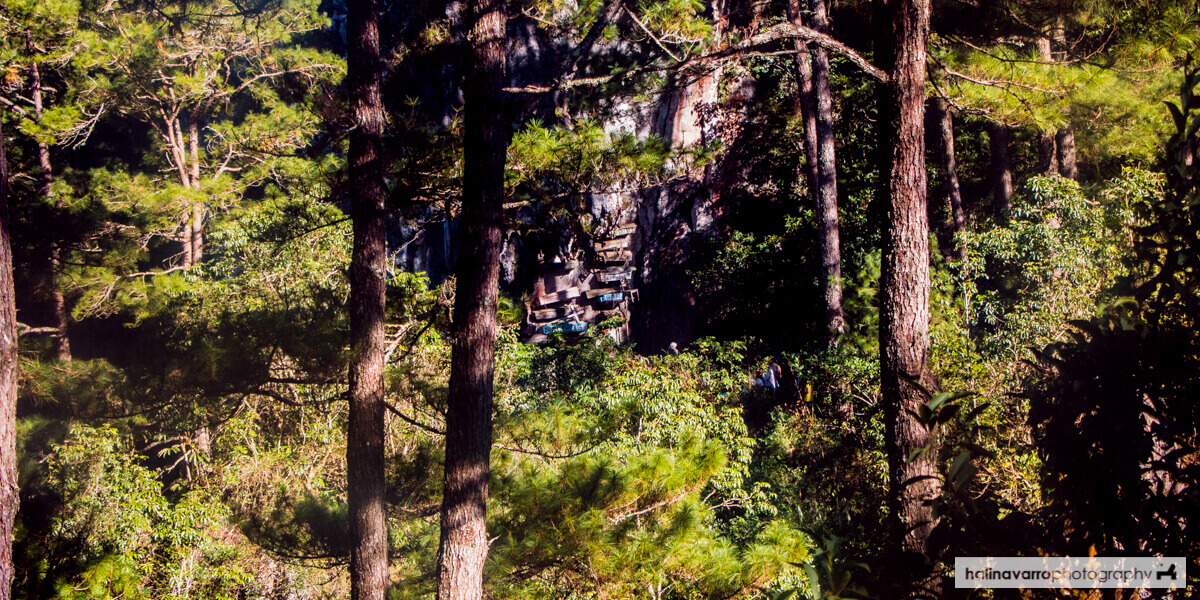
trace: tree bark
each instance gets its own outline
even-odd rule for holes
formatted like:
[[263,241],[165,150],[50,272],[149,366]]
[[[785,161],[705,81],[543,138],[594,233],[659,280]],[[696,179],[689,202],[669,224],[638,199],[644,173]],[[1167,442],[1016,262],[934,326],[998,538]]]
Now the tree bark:
[[[1051,177],[1057,173],[1057,161],[1056,157],[1057,149],[1054,131],[1048,130],[1039,130],[1037,142],[1038,154],[1038,170],[1044,177]],[[1045,36],[1040,36],[1035,39],[1035,43],[1040,61],[1046,63],[1053,63],[1051,40]]]
[[1071,179],[1078,179],[1078,170],[1076,160],[1076,148],[1074,135],[1072,126],[1069,124],[1064,127],[1059,129],[1056,136],[1059,173],[1064,177]]
[[72,362],[72,356],[69,339],[69,312],[65,296],[62,290],[61,261],[61,249],[56,241],[51,248],[50,261],[51,265],[51,288],[50,293],[51,305],[56,332],[52,338],[54,355],[59,362]]
[[[1056,173],[1071,179],[1078,179],[1074,135],[1072,125],[1068,124],[1053,134],[1048,131],[1039,133],[1038,147],[1039,151],[1039,169],[1044,176],[1052,176]],[[1050,37],[1040,36],[1035,41],[1039,57],[1044,62],[1053,63],[1066,58],[1066,47],[1065,30],[1061,15],[1050,32]],[[1060,51],[1057,55],[1053,52],[1053,43],[1058,43]]]
[[[804,134],[804,152],[806,160],[801,174],[805,179],[809,194],[815,205],[819,188],[818,143],[816,117],[816,104],[812,65],[810,58],[811,49],[805,41],[798,38],[794,40],[796,58],[798,92],[796,106],[801,117]],[[790,0],[788,5],[790,19],[795,26],[799,27],[804,25],[802,16],[803,12],[802,0]]]
[[12,258],[9,230],[10,219],[8,209],[10,199],[9,174],[4,149],[3,131],[0,123],[0,600],[9,600],[14,573],[11,544],[19,501],[15,440],[18,373],[18,342]]
[[[827,51],[820,47],[810,48],[805,41],[797,39],[794,43],[797,64],[798,98],[797,104],[803,123],[806,163],[803,175],[806,179],[817,218],[819,244],[821,249],[821,284],[825,332],[831,345],[844,331],[845,325],[842,304],[839,225],[837,207],[836,159],[832,123],[832,103],[828,77],[829,67]],[[812,28],[822,32],[828,27],[824,0],[814,0]],[[802,0],[790,0],[789,5],[789,17],[794,26],[804,26]]]
[[[826,330],[830,343],[834,343],[846,329],[842,306],[842,295],[836,161],[835,143],[833,129],[833,113],[829,74],[829,62],[827,49],[817,46],[812,53],[812,69],[816,109],[818,184],[816,192],[816,212],[822,260],[822,286]],[[812,0],[813,16],[812,28],[821,33],[828,33],[826,0]]]
[[437,569],[437,600],[480,600],[483,595],[483,569],[487,554],[486,509],[490,473],[493,385],[501,241],[504,170],[510,131],[505,115],[503,89],[507,63],[506,30],[507,17],[503,0],[468,0],[467,9],[471,25],[469,66],[464,87],[464,145],[461,228],[456,276],[456,296],[453,314],[453,340],[446,420],[446,450],[440,540]]
[[924,145],[924,87],[926,72],[926,46],[929,32],[930,0],[876,0],[876,14],[878,54],[889,72],[889,84],[880,87],[882,176],[879,190],[888,212],[883,237],[880,314],[881,382],[886,421],[885,439],[889,465],[889,494],[895,543],[900,559],[897,574],[904,579],[904,598],[938,598],[941,591],[938,553],[930,539],[938,520],[932,505],[941,494],[933,436],[910,414],[926,401],[922,393],[911,381],[933,384],[928,361],[929,290],[930,286]]
[[[202,203],[192,206],[191,223],[191,237],[188,242],[191,246],[191,254],[193,263],[201,262],[203,254],[203,230],[204,207]],[[191,161],[191,187],[198,190],[200,186],[199,131],[198,118],[194,115],[189,120],[189,149]]]
[[350,579],[352,600],[383,600],[388,583],[388,551],[385,508],[384,444],[385,440],[384,368],[385,352],[384,342],[386,253],[385,242],[385,171],[382,150],[385,117],[381,91],[382,66],[376,1],[372,0],[351,0],[347,2],[348,61],[347,84],[356,127],[349,138],[349,177],[355,191],[351,204],[353,243],[350,270],[350,320],[349,413],[347,439],[347,493],[350,530]]
[[[180,130],[182,126],[177,117],[164,118],[166,129],[164,135],[167,142],[171,161],[175,166],[179,176],[181,186],[186,189],[191,187],[191,181],[183,136]],[[191,210],[190,209],[183,215],[183,232],[181,237],[182,251],[181,266],[186,269],[191,267],[194,263],[193,250],[193,230]]]
[[960,236],[966,232],[965,215],[962,205],[960,180],[958,176],[954,142],[953,116],[946,98],[933,98],[929,106],[931,113],[932,121],[937,127],[938,148],[940,152],[945,174],[943,185],[946,212],[948,218],[944,228],[950,234],[946,236],[948,244],[947,248],[954,247],[953,251],[948,253],[961,262],[966,260],[966,246],[959,240]]
[[1053,131],[1039,131],[1037,140],[1038,160],[1038,170],[1041,175],[1045,177],[1052,177],[1058,173],[1057,164],[1057,150],[1056,137]]
[[1013,188],[1011,166],[1009,151],[1009,133],[1007,128],[1004,124],[996,122],[990,122],[988,126],[991,161],[991,173],[993,193],[993,210],[998,223],[1006,219],[1011,206],[1011,199]]
[[[38,154],[40,172],[38,194],[48,199],[53,198],[52,187],[52,168],[50,160],[49,146],[42,139],[35,137]],[[39,64],[35,61],[31,61],[31,88],[30,92],[34,110],[34,121],[40,124],[43,117],[43,103]]]

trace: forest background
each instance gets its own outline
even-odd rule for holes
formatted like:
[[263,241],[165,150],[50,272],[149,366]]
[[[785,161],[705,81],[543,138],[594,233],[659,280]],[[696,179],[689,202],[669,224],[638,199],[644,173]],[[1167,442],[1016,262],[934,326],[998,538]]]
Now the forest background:
[[[1198,555],[1197,419],[1200,234],[1200,77],[1189,59],[1200,39],[1200,11],[1193,2],[1162,0],[851,1],[317,2],[310,0],[8,0],[0,7],[4,222],[12,269],[4,377],[16,373],[3,491],[12,539],[13,598],[776,598],[1005,597],[1002,591],[963,593],[946,577],[956,555]],[[611,203],[635,214],[640,298],[631,315],[535,345],[521,343],[541,251],[594,261],[591,241],[605,236]],[[778,391],[747,382],[771,360],[782,367]],[[412,269],[411,249],[436,246],[435,261]]]

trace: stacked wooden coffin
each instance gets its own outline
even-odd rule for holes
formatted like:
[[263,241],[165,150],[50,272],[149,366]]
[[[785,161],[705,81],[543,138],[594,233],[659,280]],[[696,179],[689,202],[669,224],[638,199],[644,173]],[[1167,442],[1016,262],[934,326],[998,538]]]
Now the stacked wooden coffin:
[[[594,254],[588,261],[572,260],[542,263],[542,272],[535,285],[534,293],[527,303],[527,325],[524,332],[526,341],[530,343],[544,342],[554,336],[574,337],[614,317],[622,317],[627,323],[629,316],[629,304],[637,299],[637,290],[634,286],[633,252],[631,242],[636,227],[633,223],[613,227],[599,240],[593,243]],[[607,333],[621,343],[628,334],[627,326],[606,329]]]

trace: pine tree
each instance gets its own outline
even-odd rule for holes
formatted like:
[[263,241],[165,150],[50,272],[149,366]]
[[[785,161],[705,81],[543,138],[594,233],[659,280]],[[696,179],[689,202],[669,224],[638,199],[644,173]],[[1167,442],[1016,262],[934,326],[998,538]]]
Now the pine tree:
[[507,63],[506,8],[504,0],[472,0],[467,3],[469,51],[464,86],[464,140],[461,229],[455,277],[455,299],[453,315],[453,340],[446,420],[446,448],[437,577],[437,600],[480,600],[483,596],[483,569],[488,550],[486,513],[492,438],[492,412],[501,240],[505,158],[510,136],[503,89]]
[[351,201],[354,241],[349,272],[350,288],[350,320],[349,413],[346,451],[348,508],[350,524],[350,571],[352,600],[383,600],[388,581],[388,543],[385,508],[384,444],[385,440],[384,378],[385,358],[384,337],[387,258],[385,243],[385,199],[383,139],[385,117],[381,91],[380,34],[376,3],[372,0],[351,0],[347,6],[348,61],[347,86],[356,127],[350,134],[348,178],[355,193]]
[[897,569],[914,569],[905,574],[904,598],[940,598],[941,591],[938,551],[930,537],[939,519],[933,507],[941,494],[936,448],[930,432],[914,417],[925,398],[919,384],[930,390],[934,387],[929,361],[930,285],[924,144],[925,65],[931,7],[929,0],[877,0],[877,57],[890,76],[887,85],[880,87],[882,172],[879,191],[888,215],[884,227],[880,292],[880,353],[881,383],[886,423],[885,439],[889,468],[889,495],[895,543],[902,563]]
[[[300,147],[315,125],[312,119],[288,110],[284,100],[265,93],[273,80],[296,77],[314,84],[323,73],[339,69],[339,64],[317,53],[279,47],[321,24],[314,5],[303,1],[283,3],[247,22],[243,8],[225,0],[199,3],[171,3],[142,10],[101,13],[101,25],[126,33],[119,38],[106,38],[105,54],[111,61],[102,68],[114,79],[116,100],[123,112],[152,126],[164,147],[166,166],[174,173],[178,187],[181,254],[178,265],[185,269],[203,259],[204,225],[210,210],[228,201],[221,195],[238,193],[220,176],[242,170],[257,157]],[[264,106],[246,111],[244,96],[259,95]]]
[[1040,160],[1034,171],[1046,175],[1057,173],[1074,179],[1080,172],[1097,174],[1101,157],[1150,161],[1156,151],[1152,141],[1165,134],[1156,114],[1163,96],[1170,88],[1169,73],[1199,42],[1189,21],[1195,3],[1156,0],[1152,8],[1134,9],[1129,4],[1098,0],[1072,3],[1023,1],[946,6],[949,16],[940,20],[933,50],[933,65],[946,76],[938,87],[958,106],[1014,129],[1033,128],[1037,133],[1035,151]]
[[0,120],[0,600],[9,600],[15,573],[13,569],[12,546],[15,518],[20,500],[17,475],[16,436],[16,411],[19,362],[15,296],[9,228],[10,224],[8,208],[11,196],[2,120]]
[[[24,72],[13,79],[25,79],[25,85],[0,85],[0,100],[24,119],[19,128],[34,142],[37,166],[34,192],[40,200],[41,208],[53,222],[68,218],[64,200],[55,186],[51,147],[62,142],[78,144],[86,140],[98,114],[92,101],[76,97],[73,88],[77,82],[73,81],[68,64],[79,51],[80,39],[73,31],[77,26],[79,7],[73,3],[53,4],[15,2],[0,10],[6,18],[0,29],[8,42],[0,45],[0,60],[9,59],[10,77],[16,70]],[[68,328],[70,319],[65,290],[63,259],[72,240],[63,239],[57,227],[32,234],[45,240],[38,246],[45,254],[36,258],[50,303],[51,327],[37,328],[50,334],[53,354],[61,362],[70,362],[71,356]],[[86,116],[88,105],[92,106],[93,116]],[[41,229],[46,224],[34,224]]]
[[[800,90],[799,97],[803,112],[806,154],[810,172],[809,186],[817,219],[821,253],[821,286],[824,308],[824,327],[832,343],[846,330],[842,307],[841,260],[837,191],[837,174],[828,50],[816,45],[803,53],[798,51],[805,46],[797,40],[797,56]],[[824,0],[812,0],[812,30],[824,34],[828,28],[828,11]],[[793,23],[801,26],[799,7],[792,7]]]
[[[156,276],[192,268],[204,255],[205,229],[240,203],[266,189],[289,189],[328,165],[299,156],[324,127],[316,115],[322,90],[333,86],[344,65],[333,54],[313,48],[306,36],[324,24],[314,1],[294,0],[265,5],[250,12],[227,0],[114,8],[81,17],[80,35],[87,43],[71,64],[86,75],[85,80],[104,83],[92,92],[110,115],[132,121],[130,136],[149,132],[158,150],[128,164],[115,157],[105,169],[93,169],[75,194],[105,207],[109,221],[133,223],[136,227],[109,227],[72,245],[72,263],[81,264],[72,277],[82,295],[74,311],[81,317],[138,309],[152,293]],[[168,259],[156,258],[169,249]]]
[[937,97],[930,100],[929,107],[930,122],[934,125],[937,137],[936,147],[940,154],[945,177],[942,187],[945,198],[946,223],[942,229],[948,234],[943,236],[947,245],[943,252],[948,256],[953,256],[960,262],[965,261],[967,257],[967,249],[960,236],[966,233],[966,220],[962,202],[962,196],[955,152],[953,116],[948,103],[944,98]]

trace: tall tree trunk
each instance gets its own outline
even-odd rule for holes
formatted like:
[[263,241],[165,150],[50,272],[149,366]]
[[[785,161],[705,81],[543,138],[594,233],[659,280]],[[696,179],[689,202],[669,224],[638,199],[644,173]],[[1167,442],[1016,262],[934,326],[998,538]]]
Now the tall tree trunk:
[[[1038,169],[1042,176],[1051,177],[1057,173],[1057,146],[1054,132],[1050,130],[1039,130],[1037,142],[1038,156]],[[1051,40],[1045,36],[1040,36],[1035,39],[1035,44],[1039,59],[1043,62],[1048,64],[1054,62],[1052,51]]]
[[385,190],[382,145],[385,118],[381,92],[382,66],[376,1],[372,0],[348,0],[347,5],[348,60],[347,85],[356,126],[349,139],[349,177],[355,191],[351,206],[353,245],[350,269],[350,321],[349,410],[347,441],[347,490],[350,531],[350,576],[352,600],[383,600],[388,582],[388,552],[385,507],[384,443],[385,439],[385,411],[383,378],[385,355],[384,341],[386,252],[385,245]]
[[961,262],[966,260],[966,247],[958,238],[966,232],[965,215],[962,205],[960,181],[958,176],[954,142],[953,116],[948,103],[944,98],[939,97],[933,99],[929,106],[932,113],[931,118],[937,129],[938,148],[940,152],[945,174],[943,189],[945,196],[945,206],[948,218],[944,229],[948,230],[947,241],[955,247],[951,255]]
[[929,32],[930,0],[876,0],[877,53],[889,74],[889,82],[880,88],[882,176],[880,193],[888,214],[883,239],[880,316],[881,382],[886,421],[885,439],[889,465],[889,500],[895,533],[894,538],[904,571],[905,598],[938,598],[941,591],[938,550],[930,539],[938,520],[933,505],[942,492],[936,461],[938,450],[932,447],[934,437],[912,416],[926,399],[910,381],[920,381],[929,386],[934,383],[928,363],[929,290],[930,284],[924,148],[924,118],[926,47]]
[[990,122],[988,128],[991,159],[991,173],[993,193],[993,208],[995,216],[999,223],[1006,219],[1011,205],[1011,199],[1013,188],[1011,166],[1009,151],[1009,133],[1007,128],[1004,124],[997,122]]
[[61,362],[70,362],[72,358],[69,337],[70,318],[65,295],[62,290],[61,261],[61,249],[56,242],[51,249],[50,261],[52,271],[50,296],[54,325],[57,331],[53,337],[53,349],[56,359]]
[[8,600],[11,595],[11,586],[14,576],[11,544],[19,498],[16,462],[15,428],[18,375],[18,342],[11,245],[9,233],[9,207],[10,197],[9,174],[4,149],[4,135],[0,127],[0,600]]
[[[797,174],[805,178],[809,194],[816,206],[819,184],[818,149],[815,90],[812,66],[810,56],[811,50],[803,40],[795,39],[795,43],[798,91],[796,106],[801,117],[803,126],[805,163],[803,173]],[[795,26],[804,26],[802,0],[789,0],[789,18]]]
[[[164,118],[166,130],[164,136],[168,144],[171,160],[176,167],[182,188],[192,188],[186,152],[186,147],[181,129],[182,125],[176,117]],[[181,237],[182,251],[181,266],[186,269],[191,267],[195,262],[193,254],[193,221],[190,208],[183,216],[183,232]]]
[[[189,149],[191,162],[190,169],[191,188],[196,189],[200,188],[199,129],[198,118],[193,114],[189,119]],[[200,203],[192,206],[191,223],[191,237],[189,241],[191,245],[191,252],[193,263],[201,262],[203,254],[203,231],[204,205]]]
[[1058,173],[1057,164],[1057,146],[1055,133],[1051,131],[1039,131],[1037,139],[1038,165],[1038,172],[1045,177],[1051,177]]
[[[1073,127],[1069,124],[1059,129],[1056,135],[1056,149],[1059,174],[1070,179],[1078,179],[1078,172],[1076,162],[1076,150]],[[1059,14],[1050,36],[1059,49],[1057,53],[1052,53],[1052,60],[1060,62],[1067,60],[1069,52],[1066,38],[1064,18]]]
[[440,540],[437,569],[437,600],[481,600],[483,592],[483,568],[487,554],[486,511],[490,466],[494,364],[502,223],[503,183],[509,128],[505,115],[503,88],[506,70],[506,8],[503,0],[468,0],[471,54],[464,87],[464,149],[461,227],[456,275],[456,296],[453,314],[453,340],[446,420],[446,450]]
[[[1048,131],[1039,133],[1038,147],[1039,151],[1039,170],[1046,177],[1052,176],[1056,173],[1071,179],[1078,179],[1074,135],[1072,125],[1068,124],[1054,134]],[[1065,30],[1062,17],[1060,15],[1051,30],[1049,36],[1039,36],[1035,41],[1039,57],[1044,62],[1053,63],[1066,58],[1066,47]],[[1053,52],[1053,46],[1056,42],[1061,50],[1057,53]]]
[[[54,323],[57,330],[52,339],[55,356],[61,362],[71,362],[71,353],[68,334],[69,316],[61,284],[61,248],[58,240],[51,240],[49,260],[49,280],[48,284]],[[53,174],[49,146],[45,141],[37,137],[36,141],[40,172],[38,193],[57,210],[61,210],[63,201],[55,199],[53,191]],[[35,122],[41,124],[44,111],[39,64],[35,61],[31,61],[31,99],[33,103]],[[27,44],[32,55],[32,42],[27,31]]]
[[[40,172],[38,194],[49,200],[53,198],[52,185],[53,178],[49,147],[40,137],[35,136],[38,153]],[[30,92],[34,110],[34,121],[40,124],[43,117],[43,103],[39,64],[35,61],[31,61],[31,88]]]
[[[846,330],[842,307],[842,296],[836,160],[833,126],[833,113],[829,74],[828,52],[818,45],[812,53],[812,70],[816,109],[818,184],[816,196],[816,212],[822,261],[822,286],[826,332],[832,344]],[[828,28],[826,0],[812,0],[813,16],[813,29],[826,34]]]
[[[824,327],[830,343],[834,343],[844,330],[845,325],[842,307],[839,225],[837,207],[836,159],[832,123],[832,105],[827,52],[821,48],[811,48],[798,39],[795,43],[798,86],[798,103],[803,124],[806,167],[804,173],[817,218],[819,244],[821,249],[822,272],[821,285],[824,308]],[[813,28],[823,31],[828,27],[824,0],[814,0]],[[804,26],[802,0],[790,0],[789,5],[789,19],[797,26]]]
[[1076,148],[1074,135],[1072,126],[1069,124],[1064,127],[1059,129],[1056,137],[1059,169],[1059,173],[1066,178],[1074,179],[1078,179],[1078,171],[1076,159]]

